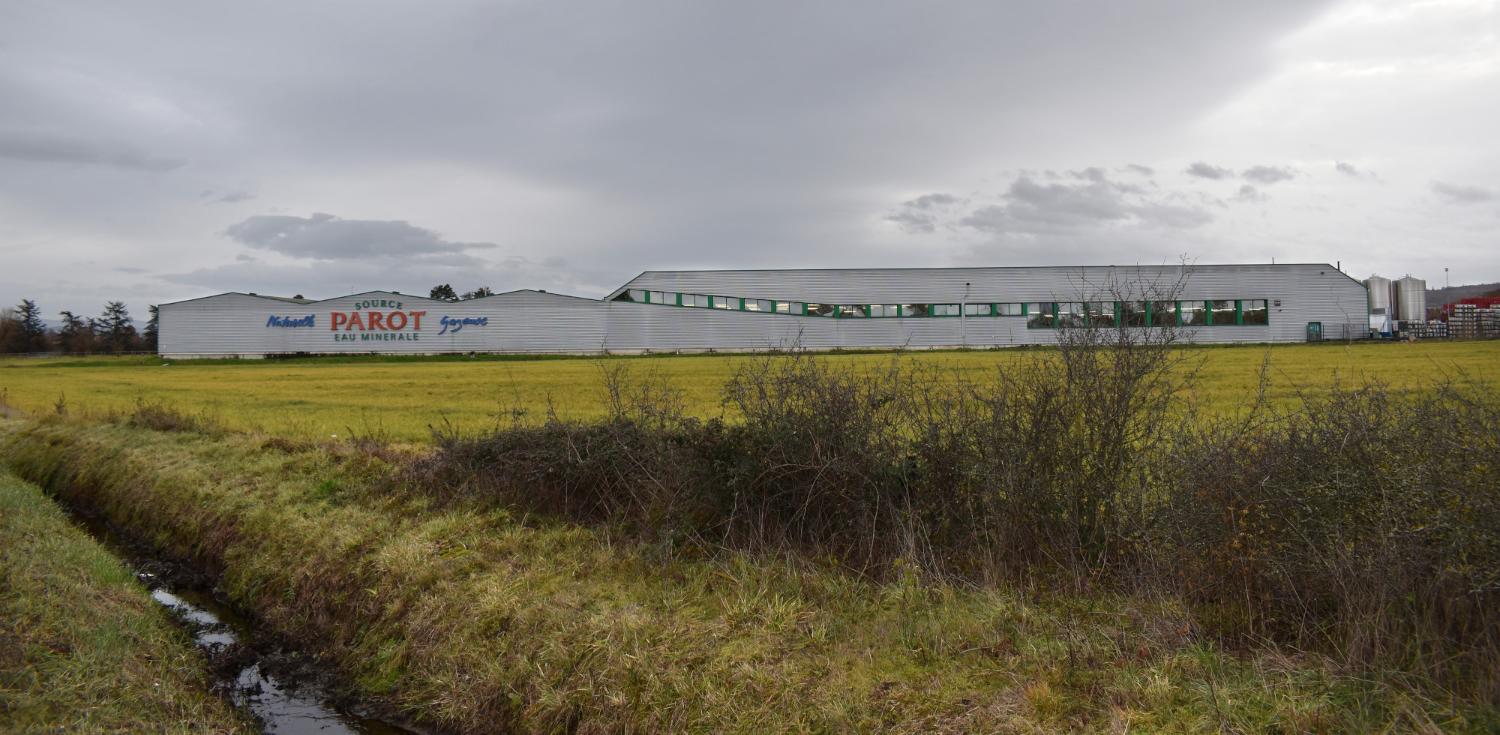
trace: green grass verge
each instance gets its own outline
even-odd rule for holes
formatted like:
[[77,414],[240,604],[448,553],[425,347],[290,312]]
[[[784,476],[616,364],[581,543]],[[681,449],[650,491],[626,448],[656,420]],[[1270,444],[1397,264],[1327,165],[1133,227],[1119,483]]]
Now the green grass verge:
[[685,559],[670,547],[622,542],[603,531],[467,507],[436,508],[376,489],[390,468],[377,458],[348,449],[309,448],[245,435],[210,437],[68,421],[0,421],[0,449],[16,471],[102,513],[160,547],[219,574],[223,591],[279,634],[327,658],[367,695],[380,696],[418,719],[460,731],[580,732],[1121,732],[1360,732],[1421,729],[1480,732],[1500,724],[1493,710],[1427,698],[1375,675],[1348,676],[1318,657],[1265,650],[1231,655],[1196,637],[1175,601],[1113,596],[1022,595],[1011,590],[958,588],[897,573],[893,583],[874,584],[807,560],[728,553]]
[[226,703],[208,692],[204,663],[185,634],[172,625],[122,563],[70,522],[59,508],[36,487],[0,471],[0,733],[236,733],[252,731]]
[[[448,357],[341,357],[254,361],[176,361],[166,365],[157,358],[0,359],[0,399],[33,414],[53,413],[61,396],[71,413],[129,411],[140,401],[158,402],[236,429],[256,429],[280,436],[311,439],[354,434],[409,441],[428,441],[431,427],[448,422],[466,431],[486,430],[517,408],[540,420],[550,409],[563,418],[588,419],[604,415],[602,365],[622,365],[637,375],[660,376],[682,391],[688,412],[705,417],[721,414],[724,383],[748,357],[729,355],[688,355],[620,358]],[[1475,378],[1500,382],[1500,341],[1435,343],[1370,343],[1192,348],[1204,365],[1192,392],[1214,413],[1229,414],[1253,402],[1262,360],[1271,359],[1271,401],[1292,402],[1300,390],[1319,390],[1339,380],[1347,384],[1380,379],[1399,389],[1430,384],[1437,374],[1462,371]],[[1031,357],[1023,350],[908,353],[910,360],[937,367],[942,375],[977,379]],[[879,366],[892,359],[890,354],[828,353],[824,358],[834,365]]]

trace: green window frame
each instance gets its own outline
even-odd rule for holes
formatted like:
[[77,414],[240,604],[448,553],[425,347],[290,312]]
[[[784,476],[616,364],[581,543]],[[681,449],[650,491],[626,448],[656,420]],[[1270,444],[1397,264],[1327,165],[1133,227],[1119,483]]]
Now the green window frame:
[[1266,299],[1250,299],[1241,301],[1241,324],[1252,326],[1269,326],[1269,307],[1270,301]]
[[1097,322],[1106,326],[1113,326],[1117,325],[1118,313],[1116,302],[1109,301],[1084,302],[1084,320],[1086,324],[1093,325]]
[[1196,327],[1209,325],[1208,302],[1203,300],[1179,300],[1178,306],[1179,325]]
[[[1158,301],[1148,301],[1147,322],[1150,327],[1171,327],[1180,326],[1180,305],[1174,301]],[[1165,314],[1165,323],[1160,323],[1163,316]]]
[[1238,324],[1237,301],[1222,299],[1205,301],[1208,312],[1207,321],[1208,326],[1226,326]]
[[1047,329],[1054,328],[1057,322],[1057,304],[1053,302],[1031,302],[1026,305],[1027,329]]

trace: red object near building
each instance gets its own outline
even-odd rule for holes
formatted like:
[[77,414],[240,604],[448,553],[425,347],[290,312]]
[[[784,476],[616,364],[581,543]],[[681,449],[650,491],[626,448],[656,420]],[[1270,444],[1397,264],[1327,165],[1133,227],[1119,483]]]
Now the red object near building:
[[1483,296],[1481,297],[1474,297],[1464,298],[1455,303],[1445,304],[1441,307],[1445,317],[1450,316],[1457,304],[1472,305],[1480,309],[1500,307],[1500,296]]

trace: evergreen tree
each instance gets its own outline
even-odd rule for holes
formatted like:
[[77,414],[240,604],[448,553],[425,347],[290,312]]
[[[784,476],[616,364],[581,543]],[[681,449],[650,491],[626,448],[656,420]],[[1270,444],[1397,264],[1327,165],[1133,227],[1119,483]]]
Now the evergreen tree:
[[144,338],[143,349],[154,352],[158,351],[159,325],[159,307],[156,305],[149,305],[149,318],[143,334]]
[[28,299],[23,299],[16,308],[16,316],[20,343],[17,352],[42,352],[47,350],[48,344],[46,327],[40,316],[40,311],[35,301]]
[[467,300],[494,295],[494,291],[486,286],[482,286],[472,291],[464,293],[461,298]]
[[137,340],[137,333],[125,304],[120,301],[109,301],[101,315],[94,323],[96,333],[104,349],[112,353],[124,352],[135,348]]
[[0,352],[9,353],[22,351],[20,348],[23,342],[20,324],[19,320],[12,309],[0,309]]
[[59,346],[64,352],[75,353],[87,353],[92,351],[94,344],[94,337],[92,320],[84,320],[71,312],[65,310],[60,313],[64,323],[59,333]]
[[436,300],[454,302],[458,301],[459,297],[456,292],[450,284],[442,284],[433,287],[430,292],[429,298]]

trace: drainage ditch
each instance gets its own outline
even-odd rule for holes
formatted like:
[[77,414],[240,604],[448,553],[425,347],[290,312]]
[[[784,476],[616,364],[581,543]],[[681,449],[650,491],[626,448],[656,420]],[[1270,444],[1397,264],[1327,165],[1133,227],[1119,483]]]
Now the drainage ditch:
[[148,548],[130,542],[125,535],[100,519],[72,510],[73,518],[103,545],[129,566],[152,596],[191,637],[207,659],[216,692],[253,717],[264,733],[282,735],[422,735],[425,731],[380,714],[373,707],[340,695],[331,675],[315,661],[277,644],[271,637],[258,632],[249,620],[214,596],[206,578],[171,562],[155,557]]

